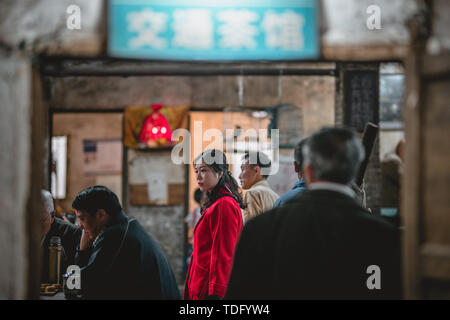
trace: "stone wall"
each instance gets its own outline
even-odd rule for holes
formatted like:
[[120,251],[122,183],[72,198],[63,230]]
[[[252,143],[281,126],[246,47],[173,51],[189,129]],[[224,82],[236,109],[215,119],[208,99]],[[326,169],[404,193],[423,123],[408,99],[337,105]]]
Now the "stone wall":
[[23,55],[17,53],[0,50],[0,95],[1,99],[0,134],[0,143],[1,147],[0,158],[0,254],[1,258],[0,269],[0,299],[20,299],[25,297],[28,266],[28,261],[26,229],[26,207],[29,195],[31,166],[30,158],[31,138],[31,66]]
[[[9,47],[14,47],[34,53],[57,54],[67,54],[79,56],[91,56],[100,55],[104,47],[105,32],[105,19],[104,12],[106,0],[42,0],[36,1],[12,0],[0,2],[0,43]],[[81,18],[81,30],[69,30],[66,25],[68,17],[67,8],[72,5],[76,5],[80,8]]]

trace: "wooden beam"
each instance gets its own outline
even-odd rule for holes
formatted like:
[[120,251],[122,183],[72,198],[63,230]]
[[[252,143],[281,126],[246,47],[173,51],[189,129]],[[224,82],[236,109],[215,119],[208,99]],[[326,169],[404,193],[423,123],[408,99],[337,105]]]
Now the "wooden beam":
[[423,100],[421,82],[420,76],[422,68],[422,54],[424,51],[424,44],[419,37],[420,23],[417,18],[411,22],[411,32],[412,36],[415,41],[411,47],[408,57],[405,61],[406,89],[406,102],[403,114],[405,125],[405,156],[404,171],[401,182],[402,187],[400,197],[400,212],[404,227],[402,246],[402,262],[403,280],[404,298],[409,299],[419,299],[421,295],[420,285],[421,273],[419,250],[421,233],[419,228],[421,223],[420,218],[422,210],[422,193],[423,159],[422,155],[423,145],[422,129],[423,107]]
[[43,97],[42,80],[38,70],[32,67],[32,109],[31,134],[30,139],[32,139],[31,146],[30,160],[31,166],[29,196],[27,204],[27,209],[25,214],[26,222],[27,256],[28,270],[26,299],[39,299],[39,287],[41,275],[41,257],[40,252],[41,224],[40,219],[43,209],[41,195],[41,189],[44,188],[45,175],[44,148],[45,139],[47,128],[41,124],[46,123],[47,109]]
[[388,62],[397,61],[402,61],[407,57],[408,51],[408,45],[356,45],[352,46],[348,45],[344,46],[340,45],[324,45],[322,48],[322,59],[325,61],[347,62],[345,61],[374,62],[372,61],[380,62],[384,61]]

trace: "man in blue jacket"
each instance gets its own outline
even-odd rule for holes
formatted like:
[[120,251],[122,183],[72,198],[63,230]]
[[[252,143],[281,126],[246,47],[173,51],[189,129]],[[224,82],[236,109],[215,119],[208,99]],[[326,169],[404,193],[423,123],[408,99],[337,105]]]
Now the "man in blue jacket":
[[295,184],[293,188],[275,201],[273,209],[274,208],[278,207],[293,199],[306,189],[306,183],[304,179],[304,175],[302,167],[303,165],[302,147],[303,147],[307,139],[306,138],[299,141],[295,147],[294,152],[294,169],[298,176],[298,180]]

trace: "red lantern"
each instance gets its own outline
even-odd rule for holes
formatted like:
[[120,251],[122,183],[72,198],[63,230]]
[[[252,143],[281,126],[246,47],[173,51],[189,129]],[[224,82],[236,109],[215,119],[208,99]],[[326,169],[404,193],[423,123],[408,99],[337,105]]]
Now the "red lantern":
[[163,104],[155,104],[151,106],[153,112],[144,119],[142,128],[140,134],[140,141],[148,146],[162,146],[170,144],[172,133],[172,131],[168,122],[164,115],[160,113],[159,109],[163,108]]

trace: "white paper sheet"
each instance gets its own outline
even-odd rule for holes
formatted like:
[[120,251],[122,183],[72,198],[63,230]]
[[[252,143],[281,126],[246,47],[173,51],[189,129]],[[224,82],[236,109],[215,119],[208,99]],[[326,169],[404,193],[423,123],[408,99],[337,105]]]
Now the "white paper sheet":
[[152,172],[147,175],[147,186],[148,195],[151,202],[155,201],[159,204],[168,204],[168,186],[166,174],[161,172]]

